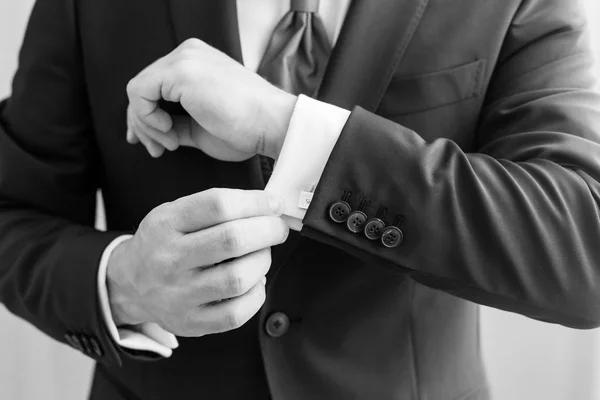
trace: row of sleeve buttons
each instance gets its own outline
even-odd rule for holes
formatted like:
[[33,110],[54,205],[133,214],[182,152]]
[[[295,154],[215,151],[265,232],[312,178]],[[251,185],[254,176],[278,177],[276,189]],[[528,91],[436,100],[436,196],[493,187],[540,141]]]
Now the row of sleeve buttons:
[[339,224],[345,224],[348,230],[353,233],[358,233],[363,232],[365,237],[370,240],[375,241],[379,240],[382,245],[387,248],[394,248],[400,245],[405,238],[400,226],[404,219],[402,215],[397,215],[393,225],[386,225],[383,219],[388,210],[382,207],[378,212],[377,216],[369,219],[365,211],[369,204],[368,200],[362,199],[357,210],[352,211],[352,208],[348,202],[351,192],[345,189],[342,199],[333,203],[329,209],[329,216],[332,221]]
[[67,343],[72,347],[88,356],[95,358],[101,358],[104,353],[100,344],[96,338],[88,335],[73,333],[68,333],[64,336]]

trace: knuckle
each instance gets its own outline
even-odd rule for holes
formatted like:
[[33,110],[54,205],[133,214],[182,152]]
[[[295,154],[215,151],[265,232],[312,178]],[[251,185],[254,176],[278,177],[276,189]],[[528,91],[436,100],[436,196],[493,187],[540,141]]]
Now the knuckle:
[[243,319],[241,314],[237,309],[233,308],[227,312],[225,316],[225,328],[229,330],[237,329],[237,328],[241,327],[244,323],[244,319]]
[[210,212],[214,215],[218,217],[224,218],[228,213],[229,208],[228,201],[225,196],[221,192],[217,192],[216,189],[210,189],[214,191],[209,195],[211,195],[211,199],[209,203]]
[[182,59],[174,64],[174,68],[176,75],[185,80],[190,78],[198,74],[198,70],[197,65],[194,61],[193,57],[186,51],[186,52],[182,54]]
[[200,39],[196,38],[188,38],[181,44],[181,48],[184,49],[195,48],[201,45],[202,43],[202,41]]
[[152,215],[152,221],[154,226],[160,229],[165,228],[170,228],[172,221],[173,216],[171,211],[167,207],[163,206],[159,206],[153,210]]
[[155,258],[155,262],[165,268],[170,269],[178,266],[179,262],[178,255],[173,251],[164,248],[156,252]]
[[136,82],[135,78],[133,78],[127,83],[126,88],[126,92],[129,97],[133,97],[132,96],[135,92],[135,88]]
[[266,192],[257,192],[252,202],[253,210],[254,214],[258,215],[264,213],[267,215],[272,212],[269,205],[269,198]]
[[235,271],[227,272],[226,279],[226,295],[234,297],[240,296],[246,292],[248,288],[247,280],[239,273]]
[[244,244],[243,236],[240,229],[237,224],[233,223],[227,226],[223,229],[222,240],[222,245],[224,250],[229,253],[238,251],[243,248]]
[[[180,315],[179,313],[175,323],[174,324],[180,333],[178,336],[195,337],[203,336],[209,330],[207,326],[207,322],[201,318],[196,308],[190,308],[183,311]],[[176,332],[170,331],[174,333]]]
[[193,336],[197,332],[198,332],[200,327],[198,321],[196,321],[196,314],[190,311],[184,314],[181,319],[181,324],[180,328],[186,332],[187,332],[188,336]]
[[173,207],[170,211],[172,220],[169,222],[174,226],[180,226],[186,221],[190,221],[195,219],[194,207],[187,205],[186,202],[181,199],[177,199],[172,203]]

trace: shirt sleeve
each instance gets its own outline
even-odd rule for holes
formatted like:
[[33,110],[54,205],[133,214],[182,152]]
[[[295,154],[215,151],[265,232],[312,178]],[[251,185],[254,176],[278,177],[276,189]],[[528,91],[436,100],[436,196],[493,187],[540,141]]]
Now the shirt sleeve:
[[288,222],[291,229],[302,230],[302,221],[311,202],[314,189],[319,181],[332,151],[351,113],[344,109],[300,95],[297,101],[280,154],[265,190],[277,193],[285,200],[284,217]]
[[164,357],[171,357],[173,349],[178,348],[178,342],[175,335],[164,330],[158,325],[154,323],[146,323],[124,328],[118,328],[113,320],[108,295],[106,280],[108,261],[114,249],[121,243],[131,237],[131,235],[123,235],[112,241],[106,248],[101,258],[98,273],[98,293],[103,317],[108,331],[115,343],[124,348],[133,350],[154,352]]

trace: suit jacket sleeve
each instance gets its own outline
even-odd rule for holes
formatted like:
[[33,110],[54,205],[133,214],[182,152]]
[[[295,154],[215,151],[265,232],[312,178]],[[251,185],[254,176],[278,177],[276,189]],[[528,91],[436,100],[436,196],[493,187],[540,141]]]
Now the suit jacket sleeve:
[[[585,23],[576,2],[553,2],[561,6],[550,7],[541,1],[524,1],[507,33],[500,58],[493,75],[479,123],[475,153],[467,153],[451,140],[442,138],[428,143],[416,132],[359,108],[353,111],[329,159],[303,223],[305,235],[331,244],[372,262],[410,275],[419,282],[475,302],[576,328],[591,328],[600,326],[600,98],[594,90],[593,58],[587,38]],[[388,249],[331,221],[328,216],[329,205],[341,198],[345,190],[353,191],[349,203],[356,210],[362,197],[370,199],[370,218],[382,207],[388,208],[386,224],[391,225],[395,214],[403,215],[404,242],[397,248]]]
[[119,362],[122,353],[108,337],[100,312],[96,288],[99,260],[105,248],[121,232],[100,232],[94,229],[95,198],[100,179],[100,162],[92,130],[92,121],[87,103],[73,1],[66,0],[39,0],[33,11],[20,56],[20,65],[14,80],[12,98],[0,105],[0,301],[13,313],[23,318],[56,340],[75,344],[87,354],[107,362]]

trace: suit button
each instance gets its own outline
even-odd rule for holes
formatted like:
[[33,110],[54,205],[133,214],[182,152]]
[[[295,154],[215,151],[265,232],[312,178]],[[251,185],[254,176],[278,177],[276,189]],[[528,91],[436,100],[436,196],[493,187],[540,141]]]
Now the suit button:
[[364,231],[366,237],[370,240],[376,240],[380,238],[385,227],[384,223],[381,219],[377,218],[372,218],[366,223]]
[[329,215],[331,220],[337,223],[341,223],[345,222],[349,215],[351,211],[351,209],[348,203],[344,201],[338,201],[331,205],[329,211]]
[[84,350],[80,338],[78,337],[79,336],[74,334],[70,336],[73,342],[73,347],[77,350],[83,352]]
[[64,337],[66,341],[71,347],[75,347],[76,346],[74,340],[73,341],[73,336],[69,333],[68,333],[64,335]]
[[95,338],[91,337],[89,340],[91,345],[92,351],[95,356],[99,358],[103,356],[103,351],[99,343]]
[[398,246],[402,243],[403,239],[403,233],[398,227],[394,226],[388,226],[383,232],[381,237],[381,241],[384,246],[388,248],[394,248]]
[[361,211],[353,211],[349,216],[346,222],[347,227],[351,232],[356,233],[361,232],[365,225],[367,218],[366,214]]
[[290,323],[289,319],[287,315],[281,312],[275,312],[269,316],[265,324],[265,329],[267,333],[270,337],[277,338],[285,335],[289,328]]
[[87,336],[83,335],[81,335],[80,338],[81,344],[82,342],[83,352],[87,355],[91,355],[92,353],[92,349],[91,344]]

